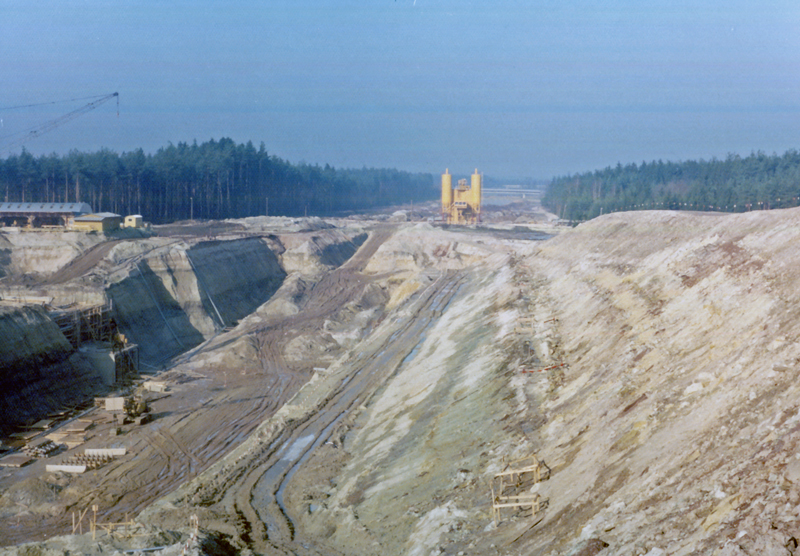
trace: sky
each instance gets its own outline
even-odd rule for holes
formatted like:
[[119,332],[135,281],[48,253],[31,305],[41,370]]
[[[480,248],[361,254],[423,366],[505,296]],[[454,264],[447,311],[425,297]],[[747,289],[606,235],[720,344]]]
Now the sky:
[[[800,4],[795,0],[646,0],[234,0],[220,1],[0,0],[0,158],[27,148],[32,154],[67,153],[72,149],[152,152],[171,144],[229,137],[240,144],[249,141],[286,160],[339,167],[384,167],[410,171],[470,173],[475,167],[488,176],[543,179],[629,163],[725,158],[729,154],[780,153],[800,147]],[[29,132],[89,103],[90,97],[119,92],[119,115],[115,98],[32,139]]]

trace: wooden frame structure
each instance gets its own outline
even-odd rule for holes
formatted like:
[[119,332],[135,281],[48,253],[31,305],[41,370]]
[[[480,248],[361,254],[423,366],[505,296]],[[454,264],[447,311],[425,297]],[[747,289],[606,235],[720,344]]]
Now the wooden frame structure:
[[113,321],[111,303],[77,310],[58,312],[53,312],[50,316],[59,327],[64,335],[70,342],[75,349],[79,348],[84,341],[110,341],[116,327]]
[[[139,532],[141,525],[129,518],[126,511],[124,522],[120,522],[98,523],[97,519],[98,505],[94,504],[91,506],[92,514],[89,520],[89,531],[92,535],[92,540],[96,540],[96,536],[98,527],[106,531],[108,537],[128,538],[136,536],[143,536]],[[72,512],[72,534],[83,534],[82,524],[83,520],[90,508],[86,508],[83,512]]]
[[530,486],[541,481],[541,464],[535,454],[531,456],[510,462],[505,466],[504,470],[494,476],[490,485],[492,500],[492,514],[496,526],[500,520],[502,508],[531,508],[531,518],[535,517],[542,507],[541,496],[537,493],[525,492]]

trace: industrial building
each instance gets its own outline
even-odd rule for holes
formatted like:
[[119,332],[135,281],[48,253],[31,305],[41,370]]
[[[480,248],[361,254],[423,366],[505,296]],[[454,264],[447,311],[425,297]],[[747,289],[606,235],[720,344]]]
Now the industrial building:
[[32,228],[61,227],[66,228],[72,226],[74,218],[93,212],[91,206],[85,203],[30,203],[2,202],[0,206],[0,226],[6,227],[11,226]]
[[466,179],[460,179],[454,189],[452,185],[452,176],[447,168],[442,177],[442,219],[449,224],[474,224],[480,222],[481,202],[482,176],[477,170],[472,174],[469,188]]
[[98,213],[94,214],[87,214],[74,218],[71,228],[78,231],[85,231],[106,232],[116,230],[121,227],[123,219],[121,215],[110,213]]

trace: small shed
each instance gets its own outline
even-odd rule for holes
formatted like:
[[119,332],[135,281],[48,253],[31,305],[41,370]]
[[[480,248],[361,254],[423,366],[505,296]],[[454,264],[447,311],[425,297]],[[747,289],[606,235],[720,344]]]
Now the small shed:
[[125,216],[123,227],[128,228],[144,228],[143,216],[137,214],[135,215],[131,215]]
[[80,231],[89,231],[106,232],[116,230],[120,228],[123,220],[121,215],[110,213],[96,213],[79,216],[73,219],[73,229]]

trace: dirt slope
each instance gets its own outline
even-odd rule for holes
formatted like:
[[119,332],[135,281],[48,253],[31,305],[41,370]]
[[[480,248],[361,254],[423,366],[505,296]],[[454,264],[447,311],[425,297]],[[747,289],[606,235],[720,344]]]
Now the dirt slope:
[[532,288],[546,315],[557,315],[559,343],[549,342],[570,366],[561,385],[537,410],[548,421],[541,430],[541,452],[553,469],[553,477],[541,490],[551,501],[544,522],[525,537],[529,547],[552,552],[565,551],[577,540],[598,536],[609,544],[609,554],[714,554],[788,554],[800,536],[796,505],[800,497],[800,463],[796,456],[800,430],[797,381],[800,325],[797,320],[800,211],[788,210],[725,216],[661,212],[610,215],[584,225],[545,244],[524,262],[539,285]]
[[[797,376],[800,353],[797,314],[800,212],[793,210],[731,216],[666,213],[637,213],[606,216],[537,246],[516,244],[505,266],[476,265],[471,283],[447,310],[413,359],[353,416],[347,428],[297,472],[288,493],[300,531],[329,549],[347,553],[589,554],[606,544],[605,554],[790,554],[800,536],[800,460],[796,457],[800,430]],[[498,528],[490,520],[488,482],[507,460],[535,453],[548,464],[551,478],[534,487],[548,503],[536,520],[506,512]],[[563,362],[570,366],[541,374],[519,371]]]

